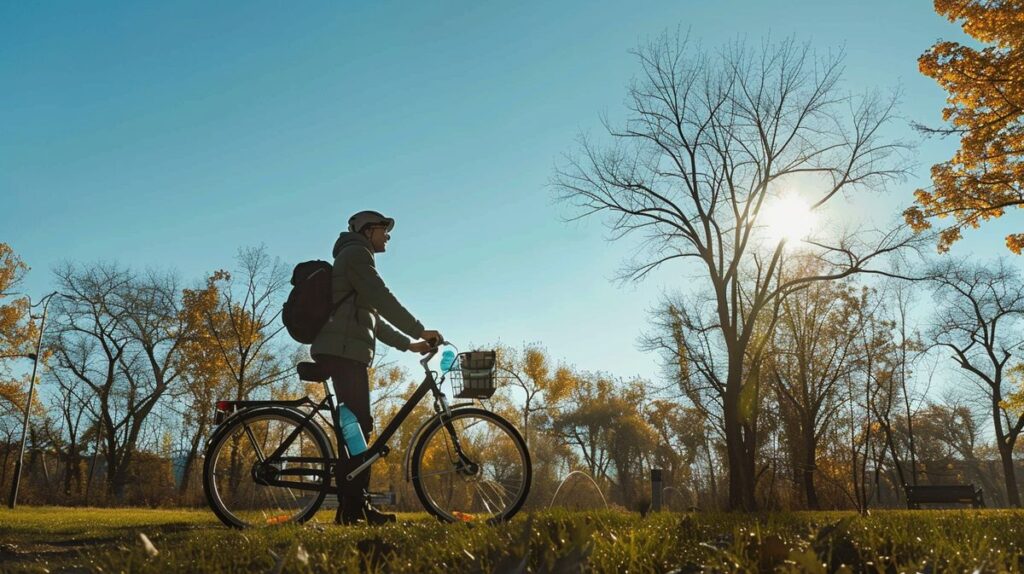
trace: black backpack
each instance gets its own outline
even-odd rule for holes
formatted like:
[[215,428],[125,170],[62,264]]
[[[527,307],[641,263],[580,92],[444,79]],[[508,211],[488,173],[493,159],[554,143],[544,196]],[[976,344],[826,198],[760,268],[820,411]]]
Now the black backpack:
[[295,266],[291,281],[292,289],[282,309],[282,320],[290,336],[297,341],[304,344],[311,344],[330,317],[342,303],[356,292],[351,292],[336,304],[332,304],[332,265],[326,261],[316,260],[299,263]]

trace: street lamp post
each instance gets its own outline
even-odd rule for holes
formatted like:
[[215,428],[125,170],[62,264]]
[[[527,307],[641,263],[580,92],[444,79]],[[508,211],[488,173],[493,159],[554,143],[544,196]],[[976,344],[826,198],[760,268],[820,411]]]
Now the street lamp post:
[[9,500],[9,508],[15,509],[20,483],[27,433],[29,414],[33,397],[42,337],[49,303],[52,298],[58,292],[52,292],[44,297],[39,303],[43,303],[43,309],[35,353],[27,356],[34,361],[28,396],[24,411],[23,426],[19,455],[16,462],[14,475]]

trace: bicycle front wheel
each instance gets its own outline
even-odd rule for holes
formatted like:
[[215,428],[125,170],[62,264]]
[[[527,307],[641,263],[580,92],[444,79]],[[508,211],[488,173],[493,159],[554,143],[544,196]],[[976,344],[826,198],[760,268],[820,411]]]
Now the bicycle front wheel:
[[[331,453],[326,437],[318,424],[304,421],[301,414],[290,409],[270,408],[236,415],[214,434],[207,449],[204,466],[204,490],[211,509],[226,525],[239,528],[269,526],[291,522],[303,522],[314,516],[326,494],[323,490],[312,490],[288,485],[318,488],[330,482],[328,463]],[[279,457],[269,458],[283,444],[288,444]]]
[[494,413],[479,408],[464,408],[453,410],[450,418],[436,417],[424,430],[414,448],[411,465],[412,481],[416,492],[425,509],[434,516],[447,522],[474,521],[498,522],[510,519],[522,506],[528,494],[532,478],[531,460],[524,440],[512,424]]

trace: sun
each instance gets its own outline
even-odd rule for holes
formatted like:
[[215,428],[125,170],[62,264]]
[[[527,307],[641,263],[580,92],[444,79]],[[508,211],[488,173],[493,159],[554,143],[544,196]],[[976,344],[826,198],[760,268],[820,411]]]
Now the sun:
[[795,195],[786,195],[775,199],[764,206],[761,216],[761,220],[773,242],[785,241],[791,243],[805,239],[813,230],[816,218],[806,201]]

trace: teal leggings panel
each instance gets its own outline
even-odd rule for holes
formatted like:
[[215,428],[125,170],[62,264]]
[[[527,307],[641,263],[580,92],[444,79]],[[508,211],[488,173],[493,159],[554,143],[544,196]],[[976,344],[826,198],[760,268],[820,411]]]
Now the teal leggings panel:
[[343,437],[351,457],[362,453],[367,450],[367,446],[366,441],[359,423],[355,415],[345,404],[339,405],[339,421]]

